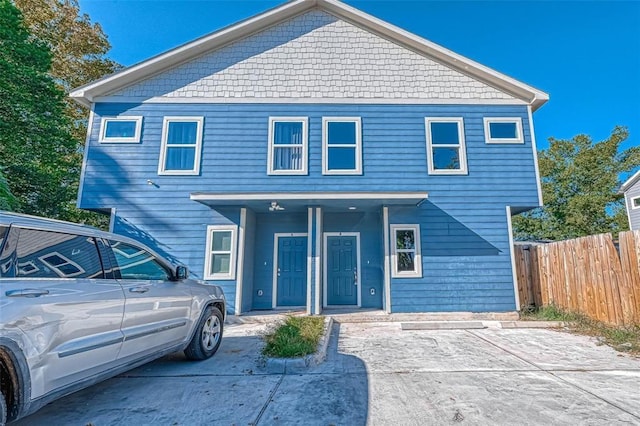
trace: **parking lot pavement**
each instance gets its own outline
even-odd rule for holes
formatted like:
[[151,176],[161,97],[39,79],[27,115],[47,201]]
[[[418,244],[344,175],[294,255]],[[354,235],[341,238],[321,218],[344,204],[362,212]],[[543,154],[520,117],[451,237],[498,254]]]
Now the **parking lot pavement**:
[[76,425],[255,425],[365,425],[503,425],[526,424],[537,425],[640,424],[640,360],[621,354],[586,337],[545,329],[404,330],[398,322],[334,324],[326,362],[301,374],[269,374],[260,364],[261,335],[264,324],[240,324],[228,326],[220,350],[212,359],[202,362],[188,362],[180,355],[169,356],[55,402],[17,424]]

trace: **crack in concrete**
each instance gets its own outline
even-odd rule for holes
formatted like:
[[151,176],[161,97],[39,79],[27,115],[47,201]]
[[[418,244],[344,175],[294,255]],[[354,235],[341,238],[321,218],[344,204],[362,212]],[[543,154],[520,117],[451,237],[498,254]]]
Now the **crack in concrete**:
[[249,423],[249,426],[257,426],[266,410],[272,401],[272,399],[275,394],[283,381],[286,374],[282,374],[280,378],[273,388],[270,392],[265,403],[259,412],[256,418],[253,422]]
[[[470,330],[465,330],[466,332],[487,343],[507,353],[532,366],[536,368],[536,370],[547,374],[558,380],[603,402],[614,407],[635,418],[640,419],[640,416],[620,406],[614,402],[608,400],[561,377],[553,373],[556,372],[570,371],[587,372],[593,372],[604,371],[602,370],[592,370],[588,369],[570,370],[547,370],[507,349],[480,335]],[[604,370],[607,371],[627,371],[625,370]]]

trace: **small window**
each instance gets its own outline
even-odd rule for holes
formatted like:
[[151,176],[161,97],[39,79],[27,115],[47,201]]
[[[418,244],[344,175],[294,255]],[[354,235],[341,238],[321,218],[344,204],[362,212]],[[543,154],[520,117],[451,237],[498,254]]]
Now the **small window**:
[[120,117],[102,117],[100,129],[99,142],[104,143],[139,143],[140,139],[142,123],[142,116],[122,116]]
[[166,281],[170,279],[170,274],[161,263],[157,261],[154,255],[139,247],[130,244],[117,241],[109,241],[117,264],[116,277],[120,276],[120,279],[127,280],[155,280]]
[[163,125],[162,138],[162,143],[158,173],[161,175],[199,175],[202,137],[203,117],[165,117]]
[[422,277],[422,268],[420,242],[420,234],[419,225],[391,225],[392,251],[392,263],[393,267],[392,274],[393,278],[414,277]]
[[484,123],[485,139],[486,143],[524,143],[522,128],[522,121],[520,117],[508,118],[484,117]]
[[632,197],[631,202],[632,208],[635,209],[640,208],[640,196],[638,196],[633,198]]
[[323,174],[328,175],[345,175],[362,174],[362,150],[361,119],[358,117],[323,117]]
[[207,228],[207,246],[205,264],[205,279],[218,280],[235,279],[236,261],[237,226],[233,225],[212,225]]
[[425,121],[427,145],[428,174],[467,174],[467,170],[463,118],[426,118]]
[[269,141],[268,164],[268,174],[299,175],[307,175],[308,138],[307,134],[308,120],[306,117],[271,117],[269,120]]

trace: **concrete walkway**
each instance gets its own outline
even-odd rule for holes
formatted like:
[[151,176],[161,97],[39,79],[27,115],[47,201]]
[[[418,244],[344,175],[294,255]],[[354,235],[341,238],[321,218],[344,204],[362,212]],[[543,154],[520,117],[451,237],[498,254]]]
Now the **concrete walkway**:
[[298,374],[271,374],[260,366],[261,335],[267,325],[260,323],[240,323],[228,326],[220,350],[212,359],[202,362],[188,362],[180,354],[167,357],[55,402],[17,424],[22,425],[191,425],[366,425],[563,425],[640,424],[640,360],[620,354],[605,346],[597,346],[593,339],[548,329],[499,328],[499,324],[479,329],[403,329],[401,322],[335,323],[326,362]]

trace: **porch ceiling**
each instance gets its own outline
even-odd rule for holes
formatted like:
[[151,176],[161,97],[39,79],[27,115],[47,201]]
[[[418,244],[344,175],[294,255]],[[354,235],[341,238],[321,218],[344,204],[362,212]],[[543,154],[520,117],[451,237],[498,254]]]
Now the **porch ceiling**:
[[303,211],[309,207],[321,207],[327,211],[363,211],[375,209],[384,206],[400,205],[417,206],[428,198],[427,192],[367,192],[345,193],[339,192],[287,193],[213,193],[197,192],[190,194],[190,199],[212,207],[247,207],[257,212],[280,211]]

